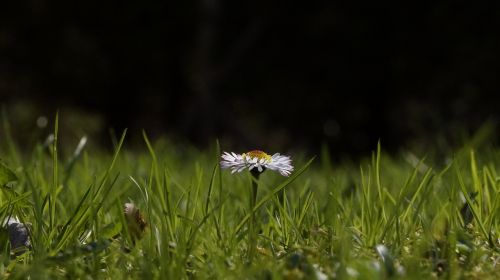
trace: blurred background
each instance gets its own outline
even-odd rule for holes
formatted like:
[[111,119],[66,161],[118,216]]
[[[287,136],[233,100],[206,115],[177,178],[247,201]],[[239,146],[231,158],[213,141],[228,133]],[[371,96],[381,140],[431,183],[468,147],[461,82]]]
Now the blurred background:
[[145,129],[152,138],[162,135],[204,148],[220,139],[224,149],[247,150],[254,147],[277,151],[301,149],[315,153],[326,143],[333,154],[355,156],[373,150],[379,138],[386,150],[396,151],[404,147],[458,142],[487,122],[497,130],[500,51],[500,2],[489,3],[443,0],[421,2],[416,6],[385,4],[378,1],[313,1],[292,3],[288,1],[235,1],[223,0],[123,2],[33,0],[29,1],[5,1],[0,6],[0,99],[14,135],[23,143],[28,144],[50,133],[55,112],[59,108],[63,133],[76,138],[87,135],[96,143],[109,144],[110,132],[129,127],[130,142],[139,142],[141,129]]

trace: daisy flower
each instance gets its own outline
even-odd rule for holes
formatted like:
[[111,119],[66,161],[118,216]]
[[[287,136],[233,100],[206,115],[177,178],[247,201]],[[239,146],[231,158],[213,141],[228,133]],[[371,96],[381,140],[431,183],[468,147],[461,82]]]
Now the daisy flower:
[[246,169],[252,171],[255,167],[259,172],[263,172],[266,169],[268,169],[279,172],[283,176],[289,176],[294,169],[291,163],[291,158],[288,156],[281,155],[277,153],[271,156],[264,152],[259,150],[253,150],[246,153],[240,154],[224,152],[222,156],[221,164],[221,168],[229,168],[233,171],[231,173],[240,172]]

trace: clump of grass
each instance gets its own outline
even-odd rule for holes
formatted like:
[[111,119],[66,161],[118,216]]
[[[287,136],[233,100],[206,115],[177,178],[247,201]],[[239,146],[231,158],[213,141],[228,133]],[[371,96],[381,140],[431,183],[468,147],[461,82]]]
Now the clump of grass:
[[[302,155],[294,155],[296,170],[288,179],[267,171],[259,177],[259,191],[252,210],[248,208],[248,187],[252,181],[250,173],[245,176],[231,176],[219,169],[220,149],[218,145],[203,153],[191,147],[175,145],[161,138],[151,142],[144,132],[144,148],[139,150],[126,149],[126,131],[118,140],[112,153],[89,148],[82,139],[69,157],[62,157],[56,149],[61,145],[71,145],[58,137],[56,116],[52,140],[38,143],[29,151],[22,151],[4,128],[8,141],[0,144],[0,222],[15,217],[27,227],[31,247],[19,253],[10,249],[9,234],[4,225],[0,231],[0,274],[2,278],[82,278],[87,277],[111,279],[124,278],[157,279],[208,278],[227,279],[242,277],[305,279],[348,278],[371,279],[396,278],[419,279],[432,277],[463,278],[500,277],[499,231],[500,195],[500,149],[476,140],[469,142],[446,159],[408,153],[392,156],[385,153],[379,143],[371,157],[356,163],[349,162],[333,164],[326,147],[318,160],[313,161]],[[125,202],[141,210],[139,227],[130,227],[131,218],[124,211]],[[251,264],[247,262],[249,249],[256,251]],[[252,216],[259,220],[251,231],[249,221]],[[252,232],[256,232],[256,241],[249,242]]]

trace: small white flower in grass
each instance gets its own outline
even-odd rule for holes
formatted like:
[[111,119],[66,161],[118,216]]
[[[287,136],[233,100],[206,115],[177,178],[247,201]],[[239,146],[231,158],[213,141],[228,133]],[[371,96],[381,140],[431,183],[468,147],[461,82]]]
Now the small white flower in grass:
[[281,155],[277,153],[271,156],[262,151],[258,150],[253,150],[246,153],[240,154],[224,152],[222,156],[221,167],[224,168],[229,168],[233,171],[231,173],[240,172],[246,169],[250,171],[256,168],[259,172],[263,172],[266,169],[268,169],[279,172],[283,176],[289,176],[293,170],[292,162],[290,157],[288,156]]

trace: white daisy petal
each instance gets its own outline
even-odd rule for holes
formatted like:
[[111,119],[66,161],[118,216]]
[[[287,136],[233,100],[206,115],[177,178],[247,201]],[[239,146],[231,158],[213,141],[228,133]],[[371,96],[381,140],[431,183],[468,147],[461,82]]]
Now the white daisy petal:
[[283,176],[289,176],[294,170],[290,156],[284,156],[278,153],[276,153],[271,156],[260,150],[254,150],[246,153],[240,154],[225,152],[221,155],[221,168],[226,169],[231,169],[231,173],[241,172],[246,169],[250,171],[256,168],[259,172],[263,172],[265,169],[269,169],[278,172]]

